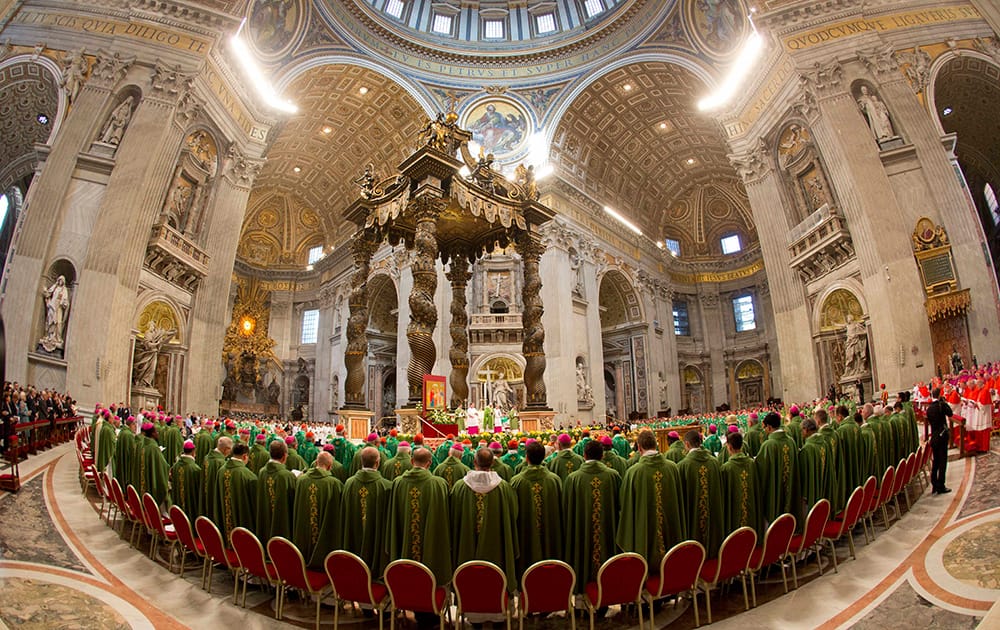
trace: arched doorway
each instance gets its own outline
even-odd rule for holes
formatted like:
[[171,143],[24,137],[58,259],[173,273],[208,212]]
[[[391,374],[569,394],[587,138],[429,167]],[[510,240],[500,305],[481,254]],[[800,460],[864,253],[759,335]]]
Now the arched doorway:
[[388,275],[381,273],[368,278],[368,304],[369,320],[367,328],[368,346],[368,408],[374,411],[379,419],[392,415],[392,423],[395,424],[394,410],[397,406],[396,393],[396,360],[398,317],[398,300],[396,286]]
[[764,403],[766,396],[764,366],[758,361],[753,359],[744,361],[737,365],[735,375],[737,394],[736,408],[744,408],[758,406]]
[[706,391],[706,381],[702,372],[698,367],[689,365],[685,367],[682,373],[685,408],[681,410],[681,413],[694,414],[702,413],[705,409]]
[[[648,418],[648,386],[647,375],[646,328],[638,295],[628,277],[619,270],[610,270],[601,278],[599,288],[599,304],[602,335],[602,350],[606,376],[606,393],[613,392],[614,398],[605,400],[609,415],[618,419],[628,419],[634,414]],[[609,373],[611,384],[607,383]]]
[[471,403],[478,408],[489,406],[496,408],[498,406],[506,410],[512,408],[523,409],[525,404],[524,367],[522,357],[501,353],[494,353],[483,357],[476,362],[470,371],[474,385],[470,390]]
[[865,309],[854,290],[844,287],[836,287],[821,296],[814,319],[814,339],[821,383],[826,393],[830,387],[856,399],[859,387],[869,394],[873,392],[874,371]]
[[187,348],[184,342],[185,338],[184,323],[176,308],[164,299],[154,299],[145,305],[136,320],[133,359],[131,373],[131,402],[134,409],[155,409],[159,404],[169,411],[179,412],[184,408],[182,398]]

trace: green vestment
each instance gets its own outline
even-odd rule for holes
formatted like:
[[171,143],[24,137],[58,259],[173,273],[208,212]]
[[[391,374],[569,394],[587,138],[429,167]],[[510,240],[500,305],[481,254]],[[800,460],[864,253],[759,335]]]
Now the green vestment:
[[541,465],[533,465],[527,464],[523,471],[512,477],[511,486],[518,503],[516,527],[520,550],[520,555],[517,562],[519,577],[532,564],[540,560],[562,557],[564,536],[563,525],[563,514],[561,510],[562,481],[557,475]]
[[602,459],[602,462],[607,466],[615,470],[623,479],[628,466],[626,461],[613,450],[606,450]]
[[414,467],[393,481],[386,538],[388,543],[388,562],[404,558],[421,562],[430,569],[439,585],[447,584],[452,578],[452,562],[449,499],[450,486],[443,478],[436,477],[424,468]]
[[373,579],[381,577],[387,556],[385,548],[385,533],[392,483],[381,476],[379,472],[372,469],[363,469],[348,479],[343,489],[342,500],[342,521],[343,548],[362,558],[369,566]]
[[600,462],[592,459],[567,476],[563,483],[563,509],[565,517],[564,538],[564,558],[573,568],[577,574],[576,592],[582,593],[587,583],[594,581],[601,564],[617,552],[615,542],[616,530],[620,509],[619,497],[620,475]]
[[730,456],[720,467],[723,489],[723,504],[726,514],[724,530],[725,536],[743,526],[750,526],[757,532],[758,540],[762,542],[765,532],[760,516],[760,495],[756,468],[754,460],[742,452]]
[[246,466],[242,460],[230,458],[219,471],[217,477],[217,488],[215,500],[215,521],[228,545],[232,528],[241,527],[254,531],[256,524],[257,477]]
[[114,455],[116,440],[116,435],[114,426],[108,421],[101,421],[98,426],[98,438],[96,441],[96,449],[93,454],[95,470],[100,472],[105,471],[108,465],[112,460]]
[[160,439],[160,444],[164,446],[163,453],[168,466],[172,466],[183,451],[183,437],[179,428],[172,423],[162,433]]
[[858,466],[861,473],[861,477],[866,481],[869,476],[874,476],[881,486],[883,470],[878,470],[879,460],[877,454],[877,447],[874,428],[869,423],[864,422],[859,429],[858,450]]
[[330,551],[340,548],[342,541],[341,523],[342,517],[342,496],[343,484],[328,471],[314,466],[299,476],[295,490],[293,521],[293,541],[302,553],[303,557],[310,568],[323,571],[325,557]]
[[302,446],[300,456],[305,463],[306,467],[311,467],[314,463],[320,451],[314,442],[307,442]]
[[255,532],[262,542],[279,535],[291,541],[293,535],[292,518],[297,479],[282,463],[270,459],[258,472],[255,524]]
[[814,433],[808,437],[798,455],[797,465],[800,493],[804,503],[804,511],[792,513],[799,522],[803,522],[809,510],[821,499],[825,498],[830,500],[831,484],[829,447],[823,436],[818,433]]
[[829,498],[831,502],[832,513],[836,514],[846,506],[847,495],[854,490],[854,486],[848,486],[846,478],[846,464],[844,457],[843,442],[833,425],[825,423],[819,430],[819,434],[824,438],[828,446],[829,486]]
[[169,470],[170,493],[173,504],[181,508],[192,522],[200,515],[199,511],[202,491],[202,471],[192,456],[182,455]]
[[347,469],[342,466],[334,459],[331,464],[331,475],[341,481],[341,483],[345,483],[349,477]]
[[798,514],[799,502],[797,460],[798,451],[793,440],[781,429],[771,432],[762,444],[755,461],[760,492],[762,514],[765,526],[770,524],[780,515],[784,513]]
[[203,515],[212,520],[215,520],[215,498],[217,494],[218,486],[218,473],[226,463],[226,459],[224,455],[216,449],[212,449],[206,457],[204,466],[202,466],[202,477],[203,485],[200,504],[199,515]]
[[677,440],[669,446],[667,452],[663,454],[666,458],[676,463],[680,462],[685,458],[686,454],[684,447],[683,441]]
[[801,449],[804,442],[801,429],[801,421],[797,418],[789,421],[784,427],[784,430],[788,436],[792,439],[795,444],[797,449]]
[[584,464],[583,458],[569,449],[564,449],[555,453],[546,464],[547,467],[565,481],[568,476],[572,473],[579,470]]
[[722,449],[722,444],[721,440],[717,434],[709,434],[704,440],[701,447],[707,450],[714,456],[717,456]]
[[168,498],[168,466],[157,442],[151,438],[142,437],[137,453],[137,479],[132,480],[140,497],[145,493],[151,494],[156,501],[157,505],[165,505]]
[[434,476],[440,477],[446,481],[450,489],[471,470],[455,456],[450,455],[440,464],[434,470]]
[[707,558],[715,558],[724,537],[725,517],[720,467],[715,457],[701,447],[689,451],[685,457],[678,465],[685,506],[686,523],[685,530],[689,539],[697,540],[706,548]]
[[622,551],[638,553],[646,558],[651,574],[655,574],[664,555],[676,544],[686,539],[685,526],[685,505],[683,501],[679,469],[676,464],[659,453],[640,456],[636,464],[630,466],[624,476],[620,492],[621,512],[617,528],[616,543]]
[[380,475],[390,482],[411,468],[412,468],[411,452],[398,452],[395,456],[383,462],[379,469]]
[[454,442],[455,441],[447,439],[434,450],[433,454],[434,462],[440,463],[447,459],[449,451]]
[[498,474],[503,480],[509,483],[513,476],[513,472],[511,468],[501,461],[500,457],[495,457],[492,466],[492,470]]
[[744,436],[744,443],[742,451],[750,457],[756,457],[766,436],[761,424],[758,422],[749,428]]
[[210,431],[206,429],[202,429],[194,436],[195,448],[195,458],[196,462],[200,467],[204,467],[205,459],[210,451],[215,448],[215,442]]
[[848,494],[856,487],[863,485],[867,477],[862,478],[859,451],[860,430],[853,418],[847,418],[838,425],[837,436],[839,438],[840,456],[844,466],[844,475],[841,482]]
[[581,457],[583,457],[584,450],[586,443],[590,441],[591,437],[587,436],[579,440],[572,448],[572,452]]
[[256,474],[265,466],[270,459],[269,449],[259,443],[255,443],[253,447],[251,448],[249,460],[247,465],[250,470]]
[[515,534],[518,507],[516,497],[509,484],[493,471],[470,471],[463,479],[459,480],[452,489],[450,498],[453,560],[456,567],[470,560],[485,560],[498,566],[507,576],[508,589],[512,592],[518,590],[515,560],[518,555],[518,540]]
[[113,460],[113,468],[114,478],[117,479],[121,487],[124,491],[130,483],[135,483],[132,474],[136,457],[136,448],[137,438],[130,428],[126,426],[117,435]]
[[613,448],[619,456],[626,460],[631,456],[631,449],[628,440],[619,434],[612,437]]
[[356,449],[354,444],[347,439],[342,437],[338,437],[333,440],[335,448],[334,457],[344,468],[349,470],[355,454]]
[[524,457],[516,451],[508,451],[507,453],[500,457],[500,460],[509,467],[514,472],[521,464],[524,460]]
[[297,470],[301,472],[304,472],[310,467],[297,452],[289,449],[285,464],[286,468],[290,471]]

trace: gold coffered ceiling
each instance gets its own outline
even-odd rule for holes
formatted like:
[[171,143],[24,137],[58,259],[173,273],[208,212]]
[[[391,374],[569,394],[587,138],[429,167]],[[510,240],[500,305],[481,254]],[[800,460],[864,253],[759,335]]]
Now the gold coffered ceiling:
[[745,192],[726,156],[727,150],[717,123],[696,111],[695,102],[708,88],[687,69],[664,62],[635,63],[608,73],[595,81],[573,102],[557,126],[550,155],[560,176],[601,203],[609,205],[636,221],[651,238],[670,237],[682,241],[682,255],[719,255],[717,237],[723,233],[740,232],[745,247],[757,240]]

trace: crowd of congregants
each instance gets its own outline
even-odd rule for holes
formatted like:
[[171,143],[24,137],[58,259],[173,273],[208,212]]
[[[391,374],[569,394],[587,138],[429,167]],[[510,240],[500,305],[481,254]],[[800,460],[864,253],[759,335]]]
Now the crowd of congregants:
[[37,389],[32,386],[23,386],[16,382],[4,382],[2,397],[0,404],[0,437],[2,437],[2,452],[6,455],[11,443],[11,439],[16,433],[19,425],[27,425],[38,422],[47,421],[54,423],[57,419],[75,417],[77,413],[76,404],[70,395],[48,389]]

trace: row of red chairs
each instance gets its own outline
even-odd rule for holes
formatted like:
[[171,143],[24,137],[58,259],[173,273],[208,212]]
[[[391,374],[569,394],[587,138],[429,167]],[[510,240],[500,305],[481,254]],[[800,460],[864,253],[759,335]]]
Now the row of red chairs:
[[[254,577],[277,589],[276,617],[281,620],[287,588],[300,590],[315,598],[318,629],[321,599],[331,593],[336,601],[334,623],[338,627],[341,602],[357,602],[378,612],[381,629],[387,609],[394,629],[397,609],[437,614],[442,628],[449,613],[447,586],[438,586],[432,573],[420,563],[399,559],[385,568],[384,585],[374,581],[364,560],[345,550],[332,551],[325,560],[325,571],[308,570],[300,551],[288,540],[277,536],[267,542],[267,549],[251,531],[238,527],[231,532],[229,547],[214,522],[201,515],[192,527],[188,516],[178,506],[171,506],[169,519],[162,516],[151,494],[140,497],[131,484],[124,493],[118,482],[104,472],[87,471],[85,454],[78,452],[87,486],[93,484],[103,500],[98,514],[113,528],[122,514],[122,537],[126,523],[132,523],[129,545],[138,546],[142,529],[151,535],[149,554],[153,559],[160,541],[170,543],[169,570],[173,572],[174,550],[180,548],[179,571],[183,576],[186,553],[202,558],[202,588],[210,591],[214,564],[222,565],[235,574],[233,604],[237,604],[241,577],[243,582],[242,605],[246,606],[247,582]],[[696,624],[700,625],[698,591],[705,592],[707,619],[711,623],[711,590],[721,583],[738,578],[742,583],[746,610],[750,608],[747,581],[748,576],[754,608],[757,604],[755,581],[761,570],[776,563],[781,567],[784,590],[788,592],[786,561],[791,565],[794,588],[798,587],[795,557],[814,549],[822,576],[822,549],[829,544],[834,570],[838,571],[835,543],[847,534],[851,559],[856,557],[852,529],[861,523],[868,541],[875,539],[874,517],[880,510],[886,530],[891,525],[886,506],[893,501],[896,520],[902,515],[897,495],[902,494],[909,510],[908,486],[916,478],[926,488],[926,468],[930,455],[929,445],[925,445],[884,473],[881,484],[872,476],[853,491],[844,510],[831,518],[829,501],[822,499],[809,510],[802,533],[796,535],[796,518],[790,514],[781,515],[769,526],[759,547],[755,530],[747,526],[728,534],[716,558],[707,559],[704,547],[696,541],[680,542],[664,556],[656,574],[650,577],[645,559],[636,553],[622,553],[607,560],[599,569],[596,581],[585,585],[583,599],[593,629],[595,611],[613,605],[635,603],[643,626],[642,602],[691,594]],[[530,567],[522,577],[516,610],[522,628],[526,615],[564,611],[575,630],[574,597],[577,576],[568,564],[555,560],[543,560]],[[509,629],[512,609],[506,577],[500,568],[488,562],[472,561],[458,567],[451,582],[458,618],[473,612],[504,615]]]

